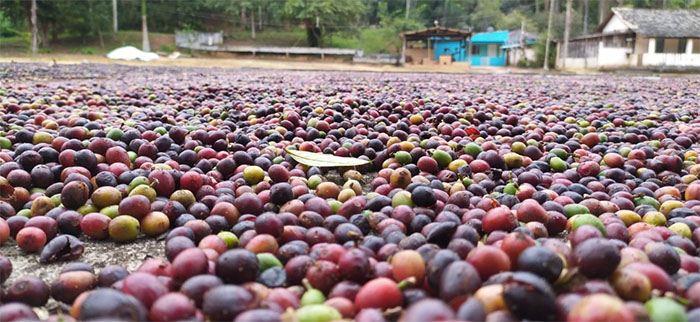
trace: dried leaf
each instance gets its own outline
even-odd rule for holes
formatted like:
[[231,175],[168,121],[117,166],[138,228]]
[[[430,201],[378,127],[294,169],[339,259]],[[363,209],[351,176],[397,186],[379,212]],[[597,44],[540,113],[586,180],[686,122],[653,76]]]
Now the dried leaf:
[[338,167],[361,166],[369,163],[370,161],[360,159],[352,157],[340,157],[332,155],[320,153],[316,153],[304,151],[293,150],[284,148],[286,152],[291,155],[293,159],[300,163],[308,166],[323,167]]

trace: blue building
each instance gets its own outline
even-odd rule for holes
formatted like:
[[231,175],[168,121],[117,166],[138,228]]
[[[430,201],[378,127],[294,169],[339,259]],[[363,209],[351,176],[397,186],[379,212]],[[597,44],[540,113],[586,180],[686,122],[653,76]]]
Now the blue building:
[[[440,26],[422,30],[405,32],[399,35],[404,41],[402,52],[402,62],[422,63],[422,64],[439,62],[441,56],[450,56],[452,62],[468,62],[473,66],[497,66],[516,65],[520,59],[534,59],[534,51],[528,47],[534,43],[537,36],[527,32],[522,35],[520,30],[508,31],[507,30],[479,33],[472,35],[470,31],[445,28]],[[412,46],[407,46],[410,41]],[[446,62],[450,60],[441,60]]]
[[450,55],[453,61],[468,61],[468,42],[473,32],[466,30],[455,29],[436,26],[434,27],[413,31],[407,31],[399,34],[403,41],[401,53],[401,62],[406,63],[429,64],[439,60],[439,57],[443,55]]
[[493,31],[495,32],[479,33],[475,34],[472,38],[471,55],[471,66],[506,66],[506,55],[503,47],[508,39],[509,31]]
[[[506,30],[474,34],[470,39],[455,40],[447,37],[432,37],[427,41],[424,42],[427,47],[432,50],[431,59],[438,61],[440,56],[446,55],[450,55],[453,62],[466,62],[470,61],[472,66],[497,66],[516,65],[518,59],[522,58],[520,39],[520,30],[508,31],[504,31]],[[529,46],[533,44],[537,36],[530,33],[525,33],[524,45]],[[471,57],[469,53],[470,40],[471,42]]]
[[[471,66],[506,66],[506,57],[504,47],[509,35],[509,31],[497,31],[491,32],[474,34],[471,38]],[[448,55],[452,56],[452,61],[461,62],[469,61],[469,40],[461,41],[446,39],[439,37],[432,37],[431,42],[434,48],[433,59],[437,61],[441,55]]]

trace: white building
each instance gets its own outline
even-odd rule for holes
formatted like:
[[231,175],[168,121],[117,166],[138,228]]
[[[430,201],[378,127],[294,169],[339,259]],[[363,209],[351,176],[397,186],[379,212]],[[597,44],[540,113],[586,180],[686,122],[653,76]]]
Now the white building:
[[525,31],[523,34],[520,29],[509,31],[507,39],[502,47],[506,53],[506,64],[510,66],[518,66],[518,63],[522,60],[532,62],[536,60],[536,54],[533,48],[534,43],[539,39],[539,35]]
[[596,34],[583,36],[570,39],[568,51],[568,57],[563,57],[563,41],[557,41],[557,67],[561,68],[564,62],[566,68],[606,69],[623,68],[682,69],[700,69],[700,10],[674,10],[613,8],[611,13],[599,26]]

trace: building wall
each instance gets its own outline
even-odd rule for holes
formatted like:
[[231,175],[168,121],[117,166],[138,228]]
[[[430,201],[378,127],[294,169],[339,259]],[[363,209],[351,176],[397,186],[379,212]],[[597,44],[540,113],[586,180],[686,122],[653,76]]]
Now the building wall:
[[[590,69],[605,68],[644,67],[700,67],[700,38],[693,38],[693,48],[691,54],[685,54],[685,48],[678,52],[679,39],[668,38],[664,39],[664,49],[662,53],[648,53],[650,39],[637,34],[633,47],[616,47],[606,46],[606,39],[604,38],[599,41],[597,51],[594,55],[587,55],[594,53],[588,50],[582,51],[582,47],[574,50],[573,55],[570,46],[570,57],[566,58],[566,67],[575,69],[580,68],[586,68]],[[557,62],[557,66],[561,67],[564,58],[560,56]]]
[[700,54],[679,54],[657,53],[653,53],[649,54],[642,54],[642,66],[653,66],[658,67],[667,66],[690,67],[700,67]]
[[628,31],[629,29],[617,15],[614,15],[607,24],[604,28],[602,32],[605,33],[615,32]]
[[[583,58],[566,58],[566,68],[579,69],[594,69],[598,68],[598,57],[585,57]],[[561,68],[563,58],[557,61],[557,68]]]
[[465,61],[467,60],[465,56],[467,56],[468,44],[467,42],[455,41],[436,41],[435,46],[434,57],[435,61],[439,59],[439,56],[447,54],[452,56],[453,61]]
[[599,67],[624,66],[630,66],[630,58],[632,50],[628,48],[612,48],[601,46],[599,50],[598,57],[598,61]]
[[[523,51],[519,48],[511,48],[507,49],[506,48],[507,65],[516,66],[518,62],[523,58]],[[534,50],[529,47],[525,48],[524,58],[529,61],[534,61],[536,58],[536,54]]]
[[427,48],[407,48],[406,51],[406,61],[415,64],[420,64],[423,59],[423,58],[427,58],[429,57],[428,50]]
[[[685,47],[679,49],[678,46],[680,39],[674,38],[664,38],[664,48],[663,53],[685,53]],[[636,39],[635,54],[641,54],[648,53],[648,46],[650,39],[642,36],[638,35]],[[700,38],[689,38],[686,42],[692,39],[693,43],[692,53],[700,53]],[[660,41],[657,37],[656,42]]]
[[474,44],[471,46],[480,48],[478,54],[472,54],[472,58],[471,62],[472,66],[505,66],[506,64],[505,50],[501,49],[500,44],[487,44],[481,43],[479,44]]

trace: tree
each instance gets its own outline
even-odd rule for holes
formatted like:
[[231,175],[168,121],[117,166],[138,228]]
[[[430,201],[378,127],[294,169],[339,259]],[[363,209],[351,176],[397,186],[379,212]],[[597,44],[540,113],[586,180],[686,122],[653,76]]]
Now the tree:
[[563,56],[562,65],[562,69],[566,69],[566,60],[568,57],[569,38],[571,25],[571,14],[572,0],[567,0],[566,9],[566,17],[565,24]]
[[308,44],[312,47],[318,47],[323,45],[323,39],[326,34],[341,30],[349,30],[353,29],[357,22],[365,11],[365,5],[359,0],[288,0],[285,4],[284,10],[286,15],[290,20],[300,23],[306,30]]
[[30,18],[31,30],[31,50],[32,54],[38,54],[38,31],[37,22],[37,5],[36,0],[31,0]]
[[524,20],[529,29],[535,25],[531,18],[518,10],[513,10],[507,15],[503,18],[498,26],[499,29],[505,30],[509,30],[520,29],[522,23]]
[[148,35],[147,18],[147,13],[146,0],[142,0],[141,2],[142,18],[142,50],[144,51],[151,52],[149,39]]
[[117,0],[112,0],[112,4],[113,20],[113,32],[118,32],[118,17],[117,4]]
[[583,34],[588,34],[588,29],[589,9],[589,0],[583,0],[583,10],[584,14],[583,21]]
[[470,16],[464,13],[474,12],[477,6],[477,1],[473,0],[445,0],[442,5],[443,7],[441,15],[442,18],[440,24],[441,26],[464,29],[469,25],[470,20]]
[[484,31],[488,29],[488,27],[495,27],[499,26],[504,16],[500,9],[501,4],[499,0],[478,0],[475,11],[471,16],[471,24],[475,31]]
[[547,70],[549,69],[549,58],[551,35],[551,30],[554,8],[553,3],[557,0],[551,0],[551,2],[549,8],[549,14],[547,32],[546,42],[545,46],[546,46],[544,58],[544,69]]
[[607,17],[608,9],[608,5],[607,0],[599,0],[599,5],[598,9],[599,13],[599,20],[598,22],[599,24],[603,22],[603,20]]

